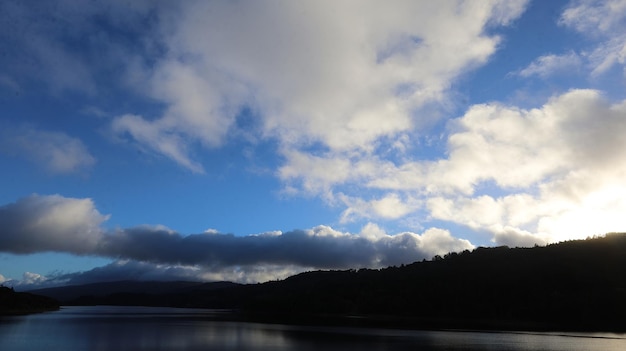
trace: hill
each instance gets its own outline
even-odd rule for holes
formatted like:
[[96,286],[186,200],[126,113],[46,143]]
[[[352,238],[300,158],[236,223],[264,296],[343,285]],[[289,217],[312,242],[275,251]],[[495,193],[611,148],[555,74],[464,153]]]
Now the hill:
[[59,300],[65,305],[108,305],[186,307],[196,307],[217,306],[223,303],[215,300],[214,291],[228,288],[239,287],[239,284],[228,282],[214,282],[210,283],[183,281],[113,281],[87,284],[56,287],[33,290],[29,292],[46,296]]
[[425,328],[527,329],[542,330],[626,330],[626,234],[612,234],[602,238],[567,242],[536,248],[478,248],[471,252],[453,253],[424,262],[378,270],[361,270],[307,273],[288,278],[283,282],[261,285],[245,305],[247,310],[268,314],[334,315],[359,316],[380,322]]
[[[493,247],[455,253],[400,267],[391,267],[379,270],[367,269],[336,271],[320,271],[304,273],[283,280],[260,284],[240,285],[229,283],[209,283],[161,293],[143,292],[141,298],[123,289],[105,296],[92,296],[63,302],[71,303],[146,304],[151,305],[238,309],[239,317],[260,321],[311,323],[333,323],[357,325],[377,325],[420,328],[518,329],[530,330],[585,330],[626,331],[626,234],[609,234],[604,237],[559,243],[543,247],[523,248]],[[37,291],[45,295],[46,291]]]
[[51,298],[34,294],[22,292],[16,292],[11,288],[0,286],[0,315],[12,315],[34,313],[58,310],[59,308],[59,302]]

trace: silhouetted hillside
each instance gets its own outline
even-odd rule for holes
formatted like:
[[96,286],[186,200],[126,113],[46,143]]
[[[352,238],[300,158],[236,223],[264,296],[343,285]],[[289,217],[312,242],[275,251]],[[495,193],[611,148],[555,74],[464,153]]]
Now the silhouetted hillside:
[[409,265],[378,270],[366,269],[339,271],[319,271],[300,274],[281,281],[247,285],[228,284],[191,286],[186,290],[138,296],[124,291],[85,300],[90,303],[133,304],[237,309],[245,317],[260,321],[319,323],[337,323],[357,325],[379,325],[424,328],[470,328],[556,330],[605,330],[626,331],[626,234],[609,234],[605,237],[560,243],[544,247],[524,248],[494,247],[454,253]]
[[259,313],[276,314],[354,315],[421,327],[564,329],[626,330],[626,234],[611,234],[603,238],[566,242],[545,247],[525,248],[479,248],[471,252],[454,253],[428,261],[380,270],[368,270],[306,273],[289,278],[282,282],[260,286],[244,306],[246,310]]
[[55,310],[59,309],[59,302],[51,298],[34,294],[21,292],[16,292],[11,288],[0,286],[0,315],[9,315],[35,313]]

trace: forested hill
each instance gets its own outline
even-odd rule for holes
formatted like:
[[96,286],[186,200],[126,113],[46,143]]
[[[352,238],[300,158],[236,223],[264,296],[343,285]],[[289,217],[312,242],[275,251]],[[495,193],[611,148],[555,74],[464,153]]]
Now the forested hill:
[[10,315],[34,313],[57,310],[59,309],[59,302],[49,297],[42,296],[23,292],[16,292],[12,289],[8,287],[0,286],[0,316],[5,315]]
[[[303,273],[281,281],[247,285],[220,285],[165,294],[151,295],[149,300],[135,297],[133,301],[148,301],[153,304],[216,308],[236,308],[245,316],[257,320],[289,322],[371,324],[423,328],[471,328],[557,330],[601,330],[626,331],[626,234],[609,234],[604,237],[559,243],[543,247],[525,248],[494,247],[449,254],[426,261],[378,270],[364,269],[341,271],[322,271]],[[106,302],[106,296],[82,297],[93,303]]]
[[471,252],[453,253],[424,262],[378,270],[364,270],[341,272],[315,272],[298,275],[281,282],[266,284],[258,288],[247,307],[255,311],[314,314],[339,314],[376,317],[393,323],[412,324],[418,327],[520,329],[617,330],[626,331],[626,234],[610,234],[602,238],[565,242],[544,247],[524,248],[478,248]]

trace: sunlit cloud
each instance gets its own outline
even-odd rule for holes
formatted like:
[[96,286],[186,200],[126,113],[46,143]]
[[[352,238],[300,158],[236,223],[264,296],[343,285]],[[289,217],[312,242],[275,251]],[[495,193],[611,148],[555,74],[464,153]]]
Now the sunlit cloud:
[[[555,97],[540,109],[524,110],[494,105],[474,106],[458,122],[459,130],[450,136],[451,156],[438,164],[445,166],[444,173],[452,172],[458,176],[450,188],[459,190],[454,196],[446,195],[444,190],[440,196],[429,198],[428,205],[433,217],[466,225],[473,229],[494,232],[494,240],[511,242],[505,238],[506,233],[526,233],[520,244],[527,242],[527,234],[535,233],[538,244],[626,229],[618,213],[626,208],[618,196],[623,192],[619,179],[626,173],[622,161],[624,142],[620,135],[626,131],[626,106],[623,102],[611,105],[595,91],[577,90]],[[494,182],[504,196],[474,194],[476,187],[484,182]],[[438,167],[432,167],[434,179],[440,179]]]
[[451,80],[471,68],[484,63],[496,50],[500,38],[486,34],[486,27],[505,25],[522,13],[526,1],[490,2],[480,4],[448,2],[433,4],[422,2],[403,2],[391,7],[374,2],[344,3],[316,3],[282,4],[266,3],[192,3],[177,12],[174,25],[168,26],[165,38],[168,54],[158,60],[149,76],[147,94],[167,105],[162,116],[124,115],[112,122],[116,133],[128,133],[133,140],[195,172],[201,171],[201,165],[191,159],[188,150],[193,141],[210,148],[222,145],[242,109],[251,108],[258,112],[261,137],[278,138],[288,159],[282,173],[299,166],[294,155],[317,145],[333,154],[349,155],[354,151],[373,153],[382,138],[392,138],[428,123],[426,115],[416,117],[415,112],[426,104],[442,100]]

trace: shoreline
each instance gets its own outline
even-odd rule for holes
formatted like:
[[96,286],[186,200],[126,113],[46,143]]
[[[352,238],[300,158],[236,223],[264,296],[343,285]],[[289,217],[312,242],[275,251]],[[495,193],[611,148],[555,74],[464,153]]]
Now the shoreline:
[[226,309],[194,308],[179,306],[152,306],[130,305],[60,305],[58,309],[50,310],[44,310],[34,313],[58,311],[64,307],[91,307],[95,306],[110,307],[127,307],[164,308],[181,309],[197,311],[214,311],[214,314],[198,314],[190,315],[190,318],[201,318],[216,321],[290,325],[297,326],[313,326],[359,328],[377,328],[395,330],[453,331],[482,332],[491,333],[512,332],[522,334],[545,333],[607,333],[626,334],[626,328],[622,326],[611,326],[604,324],[568,325],[564,324],[517,320],[456,319],[448,318],[426,318],[388,315],[361,315],[274,313],[245,311],[240,309]]
[[61,304],[56,300],[45,296],[24,292],[16,292],[11,288],[0,286],[0,316],[7,316],[24,315],[48,312],[56,311],[60,309]]

